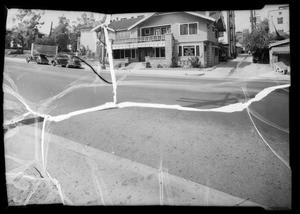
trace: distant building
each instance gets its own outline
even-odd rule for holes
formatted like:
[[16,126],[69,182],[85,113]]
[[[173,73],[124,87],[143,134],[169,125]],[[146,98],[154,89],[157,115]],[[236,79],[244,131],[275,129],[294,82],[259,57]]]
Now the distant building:
[[274,42],[276,43],[271,43],[269,46],[269,57],[271,66],[273,67],[274,63],[279,62],[283,62],[285,65],[290,66],[290,41],[289,39],[285,39],[285,40]]
[[279,33],[283,33],[290,34],[289,14],[289,7],[287,6],[283,7],[279,7],[278,9],[274,10],[270,10],[268,13],[269,29],[270,33],[272,33],[276,31]]
[[243,32],[242,31],[238,31],[234,34],[236,34],[236,39],[237,41],[236,42],[242,43],[243,39]]
[[78,51],[83,48],[91,50],[91,52],[96,52],[97,48],[97,43],[96,45],[97,37],[96,32],[91,32],[91,28],[92,30],[96,25],[100,23],[96,23],[93,25],[86,25],[81,27],[80,30],[80,36],[78,39],[77,45],[77,49]]
[[219,40],[219,44],[220,42],[223,49],[225,48],[227,49],[226,52],[227,58],[235,58],[236,56],[236,44],[235,25],[235,15],[234,11],[222,11],[225,23],[226,23],[226,31],[222,34],[220,35]]

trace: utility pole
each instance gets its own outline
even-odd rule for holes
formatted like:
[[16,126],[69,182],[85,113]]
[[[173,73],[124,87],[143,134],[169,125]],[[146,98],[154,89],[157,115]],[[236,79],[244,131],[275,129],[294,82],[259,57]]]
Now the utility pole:
[[256,15],[255,10],[250,10],[250,18],[251,28],[251,32],[255,30],[254,29],[256,28]]
[[53,22],[52,20],[50,28],[49,37],[51,37],[52,32],[52,28]]

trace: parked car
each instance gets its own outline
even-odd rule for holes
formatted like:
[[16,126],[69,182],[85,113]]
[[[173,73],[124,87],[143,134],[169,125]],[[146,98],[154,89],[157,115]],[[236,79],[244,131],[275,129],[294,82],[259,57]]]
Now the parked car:
[[20,49],[16,49],[18,50],[14,50],[7,52],[8,55],[19,54],[23,54],[23,51]]
[[26,59],[27,63],[32,62],[34,62],[38,64],[49,64],[49,61],[45,55],[41,54],[37,54],[37,55],[27,57]]
[[80,60],[73,56],[68,54],[58,54],[51,62],[51,63],[53,66],[60,65],[63,67],[67,67],[67,68],[71,67],[76,68],[81,68],[81,65]]

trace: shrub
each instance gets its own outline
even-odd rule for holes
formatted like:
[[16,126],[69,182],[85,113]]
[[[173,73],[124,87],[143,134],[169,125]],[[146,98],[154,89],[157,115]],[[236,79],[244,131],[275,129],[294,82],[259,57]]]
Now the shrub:
[[192,57],[188,59],[189,63],[190,61],[191,67],[196,68],[200,68],[201,66],[201,62],[200,62],[198,57]]
[[163,68],[163,67],[160,63],[159,65],[158,63],[157,68]]
[[122,64],[121,63],[117,63],[117,65],[116,63],[114,67],[117,68],[121,68]]
[[178,62],[178,58],[177,54],[173,53],[173,55],[171,61],[172,61],[170,67],[173,68],[179,67]]
[[146,62],[146,68],[151,68],[150,62]]

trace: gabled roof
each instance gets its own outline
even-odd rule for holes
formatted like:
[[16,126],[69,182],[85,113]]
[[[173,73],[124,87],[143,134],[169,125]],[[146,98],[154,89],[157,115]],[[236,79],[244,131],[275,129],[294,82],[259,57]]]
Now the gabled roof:
[[[115,31],[124,30],[130,30],[139,24],[145,21],[158,13],[154,12],[147,15],[148,16],[143,16],[135,18],[125,19],[116,21],[112,21],[108,26],[109,30]],[[196,12],[184,11],[184,12],[195,16],[200,17],[204,19],[209,20],[213,22],[216,21],[213,17],[210,17]],[[94,31],[98,29],[101,25],[101,22],[100,24],[92,29],[92,31]],[[159,13],[162,14],[164,13]]]
[[141,16],[141,17],[132,18],[115,21],[113,21],[107,26],[114,30],[116,31],[121,30],[126,30],[141,20],[145,18],[145,16]]
[[282,54],[289,54],[290,52],[290,47],[288,46],[284,46],[286,47],[276,47],[272,48],[273,53]]
[[215,24],[217,29],[219,30],[217,31],[226,31],[226,28],[224,19],[223,15],[221,11],[210,11],[209,14],[209,16],[215,19],[216,24]]
[[284,44],[291,42],[290,41],[290,39],[287,39],[283,40],[276,42],[270,44],[269,47],[269,48]]
[[79,26],[78,29],[91,29],[101,24],[101,22],[97,21],[96,22],[87,24],[85,25]]

